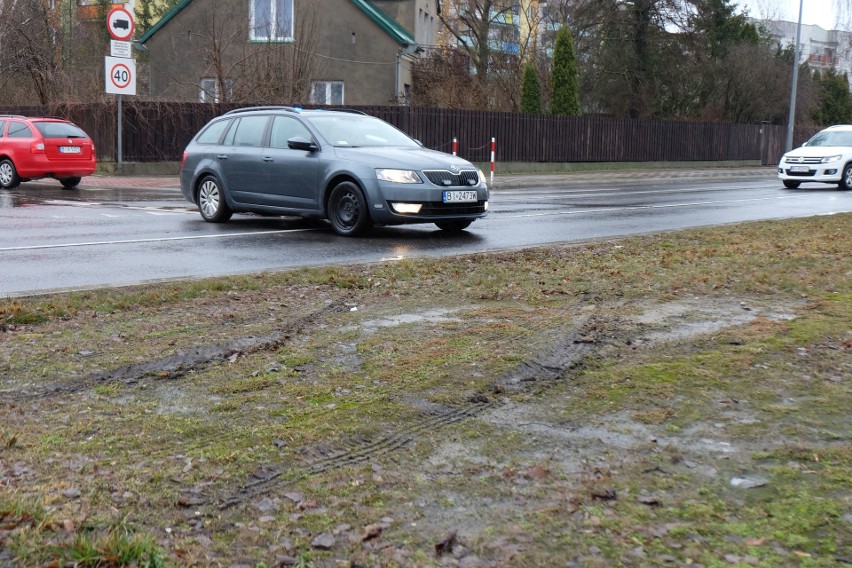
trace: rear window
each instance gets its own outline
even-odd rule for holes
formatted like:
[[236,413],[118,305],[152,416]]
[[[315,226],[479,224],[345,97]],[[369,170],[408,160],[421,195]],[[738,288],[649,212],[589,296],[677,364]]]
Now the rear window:
[[44,138],[86,138],[87,136],[84,131],[75,125],[70,123],[60,122],[40,122],[34,121],[33,123]]
[[33,134],[31,128],[25,123],[15,121],[11,121],[8,130],[8,138],[32,138]]

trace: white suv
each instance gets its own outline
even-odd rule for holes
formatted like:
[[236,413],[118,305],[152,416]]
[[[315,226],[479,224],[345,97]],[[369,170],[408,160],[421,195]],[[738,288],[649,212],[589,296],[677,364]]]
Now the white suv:
[[778,176],[786,187],[792,189],[798,188],[802,182],[816,182],[837,184],[840,190],[852,190],[852,125],[836,125],[821,131],[808,140],[803,146],[783,155],[778,167]]

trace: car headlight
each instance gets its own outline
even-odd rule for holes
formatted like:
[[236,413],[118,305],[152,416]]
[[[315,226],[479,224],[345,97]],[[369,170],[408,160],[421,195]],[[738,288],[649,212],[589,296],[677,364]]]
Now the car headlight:
[[385,169],[376,169],[376,175],[379,180],[394,183],[399,183],[412,184],[423,183],[415,171],[409,170]]
[[842,156],[840,155],[833,155],[835,156],[831,156],[825,157],[821,159],[821,163],[828,163],[838,161],[840,160]]

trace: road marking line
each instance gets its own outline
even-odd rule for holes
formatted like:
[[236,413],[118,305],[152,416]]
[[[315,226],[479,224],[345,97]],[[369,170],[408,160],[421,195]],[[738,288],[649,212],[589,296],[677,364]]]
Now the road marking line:
[[282,234],[287,233],[316,231],[321,229],[315,228],[308,229],[298,229],[263,231],[222,234],[156,238],[82,242],[80,243],[67,243],[44,245],[36,245],[16,247],[6,247],[0,248],[0,251],[18,251],[91,246],[123,244],[130,244],[173,241],[206,239],[213,238],[222,238],[248,236]]
[[595,197],[603,193],[609,193],[618,192],[627,197],[636,195],[649,194],[688,193],[714,191],[726,191],[731,189],[727,187],[718,188],[714,186],[705,186],[688,189],[654,189],[638,191],[626,191],[622,188],[578,189],[566,189],[562,191],[552,191],[548,193],[538,192],[538,195],[526,195],[523,191],[495,193],[492,197],[506,197],[523,196],[527,198],[523,200],[507,199],[511,201],[542,200],[563,197],[577,198],[578,197]]
[[97,202],[82,202],[78,201],[64,200],[49,199],[41,202],[48,205],[64,206],[81,207],[91,207],[101,205],[101,203]]
[[[667,204],[621,207],[606,207],[590,209],[574,210],[570,211],[566,210],[542,213],[536,213],[517,215],[506,215],[500,217],[513,218],[535,217],[579,214],[601,212],[610,212],[670,208],[687,207],[701,205],[709,205],[744,202],[752,202],[794,198],[800,196],[777,196],[768,198],[758,198],[730,200],[705,201]],[[497,210],[491,210],[492,214]]]

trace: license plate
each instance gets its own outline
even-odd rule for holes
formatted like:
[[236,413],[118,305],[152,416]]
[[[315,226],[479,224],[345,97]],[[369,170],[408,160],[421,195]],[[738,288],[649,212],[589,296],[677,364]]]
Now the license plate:
[[478,195],[476,191],[443,191],[443,202],[446,203],[473,202],[478,202]]
[[790,169],[791,172],[808,172],[810,171],[809,166],[791,166]]
[[65,154],[77,154],[81,153],[81,147],[77,146],[59,146],[59,152]]

